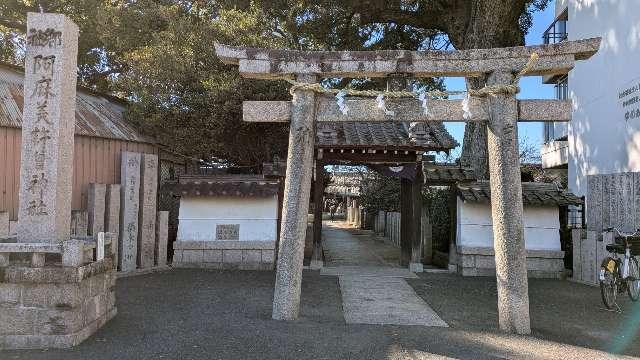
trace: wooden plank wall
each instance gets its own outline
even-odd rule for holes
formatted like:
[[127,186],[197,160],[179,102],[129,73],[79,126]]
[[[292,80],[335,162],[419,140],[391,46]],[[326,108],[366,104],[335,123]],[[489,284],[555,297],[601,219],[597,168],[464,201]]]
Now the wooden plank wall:
[[587,195],[586,199],[587,205],[586,221],[587,221],[587,230],[601,233],[603,229],[610,227],[615,227],[623,231],[630,232],[640,228],[640,173],[620,173],[616,174],[594,175],[587,176]]
[[0,211],[8,211],[11,220],[17,220],[17,215],[18,195],[20,164],[21,138],[21,133],[20,129],[7,127],[0,127]]
[[126,151],[144,153],[148,153],[159,155],[158,148],[150,144],[123,141],[119,140],[97,138],[93,137],[76,136],[74,150],[74,168],[72,209],[82,209],[86,206],[87,189],[89,183],[102,183],[111,184],[120,183],[120,166],[121,152]]
[[[130,142],[120,140],[81,136],[75,136],[72,209],[77,210],[85,209],[88,183],[105,183],[109,184],[120,183],[120,152],[125,151],[159,154],[158,148],[150,144]],[[17,128],[0,127],[0,211],[9,211],[11,220],[17,220],[21,141],[21,130]]]
[[[401,212],[391,212],[379,211],[375,219],[374,229],[376,233],[385,237],[386,241],[397,247],[400,247],[401,226]],[[423,243],[427,243],[432,244],[432,232],[430,220],[426,212],[423,212],[420,223]],[[426,257],[429,252],[427,250],[423,250]],[[428,255],[431,257],[432,253]]]
[[616,174],[591,175],[587,177],[586,216],[587,232],[576,229],[572,231],[573,250],[573,279],[582,282],[594,285],[598,284],[598,270],[602,262],[609,254],[606,250],[606,245],[614,241],[610,233],[603,237],[603,229],[614,227],[625,232],[632,232],[640,227],[640,173],[620,173]]

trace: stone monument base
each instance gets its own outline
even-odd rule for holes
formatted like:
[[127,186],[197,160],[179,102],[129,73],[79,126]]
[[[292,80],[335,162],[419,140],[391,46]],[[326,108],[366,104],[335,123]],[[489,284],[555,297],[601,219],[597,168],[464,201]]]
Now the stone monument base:
[[214,241],[175,241],[174,246],[173,267],[180,268],[203,268],[237,270],[273,270],[275,257],[275,241],[249,241],[227,240],[216,240]]
[[115,286],[116,278],[111,257],[103,260],[76,267],[62,267],[59,263],[36,268],[23,264],[14,264],[0,268],[0,349],[23,349],[68,348],[79,344],[94,333],[117,314],[115,299]]
[[[449,267],[455,266],[457,272],[463,276],[496,276],[494,249],[486,247],[466,247],[458,246],[456,255],[450,257]],[[552,278],[557,279],[562,278],[564,271],[564,252],[553,250],[526,250],[526,257],[527,273],[529,278]],[[456,249],[456,247],[451,248]]]

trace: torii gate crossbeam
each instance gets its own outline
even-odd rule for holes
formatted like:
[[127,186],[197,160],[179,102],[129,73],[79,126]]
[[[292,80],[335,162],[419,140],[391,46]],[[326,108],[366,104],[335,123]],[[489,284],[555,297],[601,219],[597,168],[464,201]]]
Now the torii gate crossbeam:
[[[298,318],[304,244],[313,162],[315,121],[485,121],[488,127],[488,146],[492,211],[500,328],[510,333],[530,334],[528,286],[523,226],[523,210],[517,127],[517,121],[569,121],[571,103],[552,101],[517,101],[514,94],[500,93],[482,98],[472,97],[471,105],[473,117],[465,120],[455,100],[433,100],[432,116],[422,115],[414,100],[401,99],[389,102],[389,107],[396,107],[396,116],[390,118],[370,100],[348,99],[348,106],[358,110],[346,115],[339,112],[334,104],[311,89],[298,87],[294,92],[292,102],[245,103],[244,118],[249,121],[260,121],[291,122],[281,229],[272,318],[280,320],[292,320]],[[600,37],[549,45],[455,51],[409,51],[397,50],[365,52],[337,51],[303,51],[239,48],[216,44],[217,55],[224,63],[238,65],[242,77],[264,79],[294,78],[300,83],[316,83],[320,78],[337,77],[359,78],[366,77],[384,77],[400,73],[416,77],[457,76],[486,78],[488,86],[512,85],[518,79],[515,75],[525,67],[534,53],[540,57],[524,76],[568,73],[577,60],[586,60],[596,53],[600,45]]]

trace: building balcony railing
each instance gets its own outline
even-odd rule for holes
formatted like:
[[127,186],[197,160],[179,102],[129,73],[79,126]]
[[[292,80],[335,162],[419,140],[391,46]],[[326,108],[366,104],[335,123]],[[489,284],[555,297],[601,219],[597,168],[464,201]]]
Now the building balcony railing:
[[554,21],[545,31],[542,36],[544,44],[554,44],[562,41],[567,40],[568,36],[567,31],[568,11],[566,10],[559,14]]
[[[568,17],[568,11],[565,9],[545,31],[542,36],[543,44],[547,45],[550,44],[555,44],[564,41],[568,39],[567,25]],[[543,76],[543,83],[547,84],[555,82],[557,76],[553,75],[549,75],[547,76]]]
[[553,141],[542,144],[540,149],[542,164],[543,169],[557,168],[561,168],[568,165],[568,154],[569,154],[567,141]]
[[[559,21],[557,21],[552,24],[552,26],[544,32],[543,37],[543,42],[545,45],[559,43],[559,42],[567,40],[569,34],[564,30],[559,30],[554,26],[557,26]],[[566,29],[566,20],[561,22],[565,23],[562,27]]]

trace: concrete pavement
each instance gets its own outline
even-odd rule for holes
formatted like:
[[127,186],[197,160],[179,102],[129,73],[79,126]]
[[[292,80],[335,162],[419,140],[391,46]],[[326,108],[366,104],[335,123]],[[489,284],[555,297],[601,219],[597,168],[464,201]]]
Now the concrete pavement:
[[463,278],[457,275],[425,273],[406,278],[405,269],[372,265],[357,269],[343,259],[344,263],[333,272],[345,276],[358,270],[375,278],[404,280],[450,327],[353,324],[344,320],[349,317],[343,306],[343,298],[349,295],[342,292],[337,276],[322,276],[316,271],[303,271],[301,317],[296,321],[276,321],[271,319],[274,280],[275,272],[187,270],[183,269],[119,279],[117,283],[118,316],[78,347],[66,350],[0,351],[0,359],[5,360],[91,360],[202,359],[539,359],[607,359],[621,358],[613,353],[640,356],[638,333],[640,326],[640,303],[621,300],[622,314],[602,310],[598,288],[557,280],[532,279],[529,284],[533,336],[515,336],[497,332],[497,310],[495,278]]
[[433,326],[448,326],[407,283],[403,278],[418,278],[415,274],[396,264],[386,261],[384,254],[399,254],[399,249],[376,238],[372,232],[350,229],[343,223],[325,222],[323,230],[323,244],[325,255],[325,265],[320,274],[338,276],[340,287],[345,321],[349,324],[412,325]]
[[[483,290],[485,283],[473,280],[461,286],[460,277],[408,280],[432,290],[438,282],[447,283],[447,297],[464,292],[476,298],[463,309],[454,301],[451,309],[439,302],[434,306],[452,327],[448,328],[439,327],[345,324],[341,305],[341,295],[336,277],[320,276],[316,271],[303,271],[301,319],[291,322],[271,320],[271,314],[274,278],[274,272],[180,270],[121,279],[117,282],[118,316],[77,348],[65,350],[30,351],[0,351],[1,360],[80,360],[215,359],[433,359],[445,357],[459,359],[597,359],[617,358],[611,354],[587,348],[599,346],[591,331],[611,335],[621,320],[612,316],[612,322],[594,324],[579,311],[575,313],[553,312],[554,317],[541,319],[536,309],[532,314],[536,336],[547,329],[555,329],[556,333],[544,339],[507,335],[497,332],[495,325],[477,326],[477,317],[486,316],[478,313],[468,325],[463,319],[472,311],[486,311],[484,304],[495,304],[495,300]],[[574,301],[575,287],[566,291],[554,292],[552,304]],[[582,285],[570,284],[584,290],[578,295],[598,298],[598,292]],[[582,309],[586,303],[578,299],[569,309]],[[622,350],[630,354],[640,354],[635,345]],[[561,326],[564,322],[574,325],[583,320],[580,327],[569,328]],[[533,281],[534,294],[543,283]],[[580,339],[587,345],[575,346],[575,339]],[[533,304],[540,299],[534,296]]]

